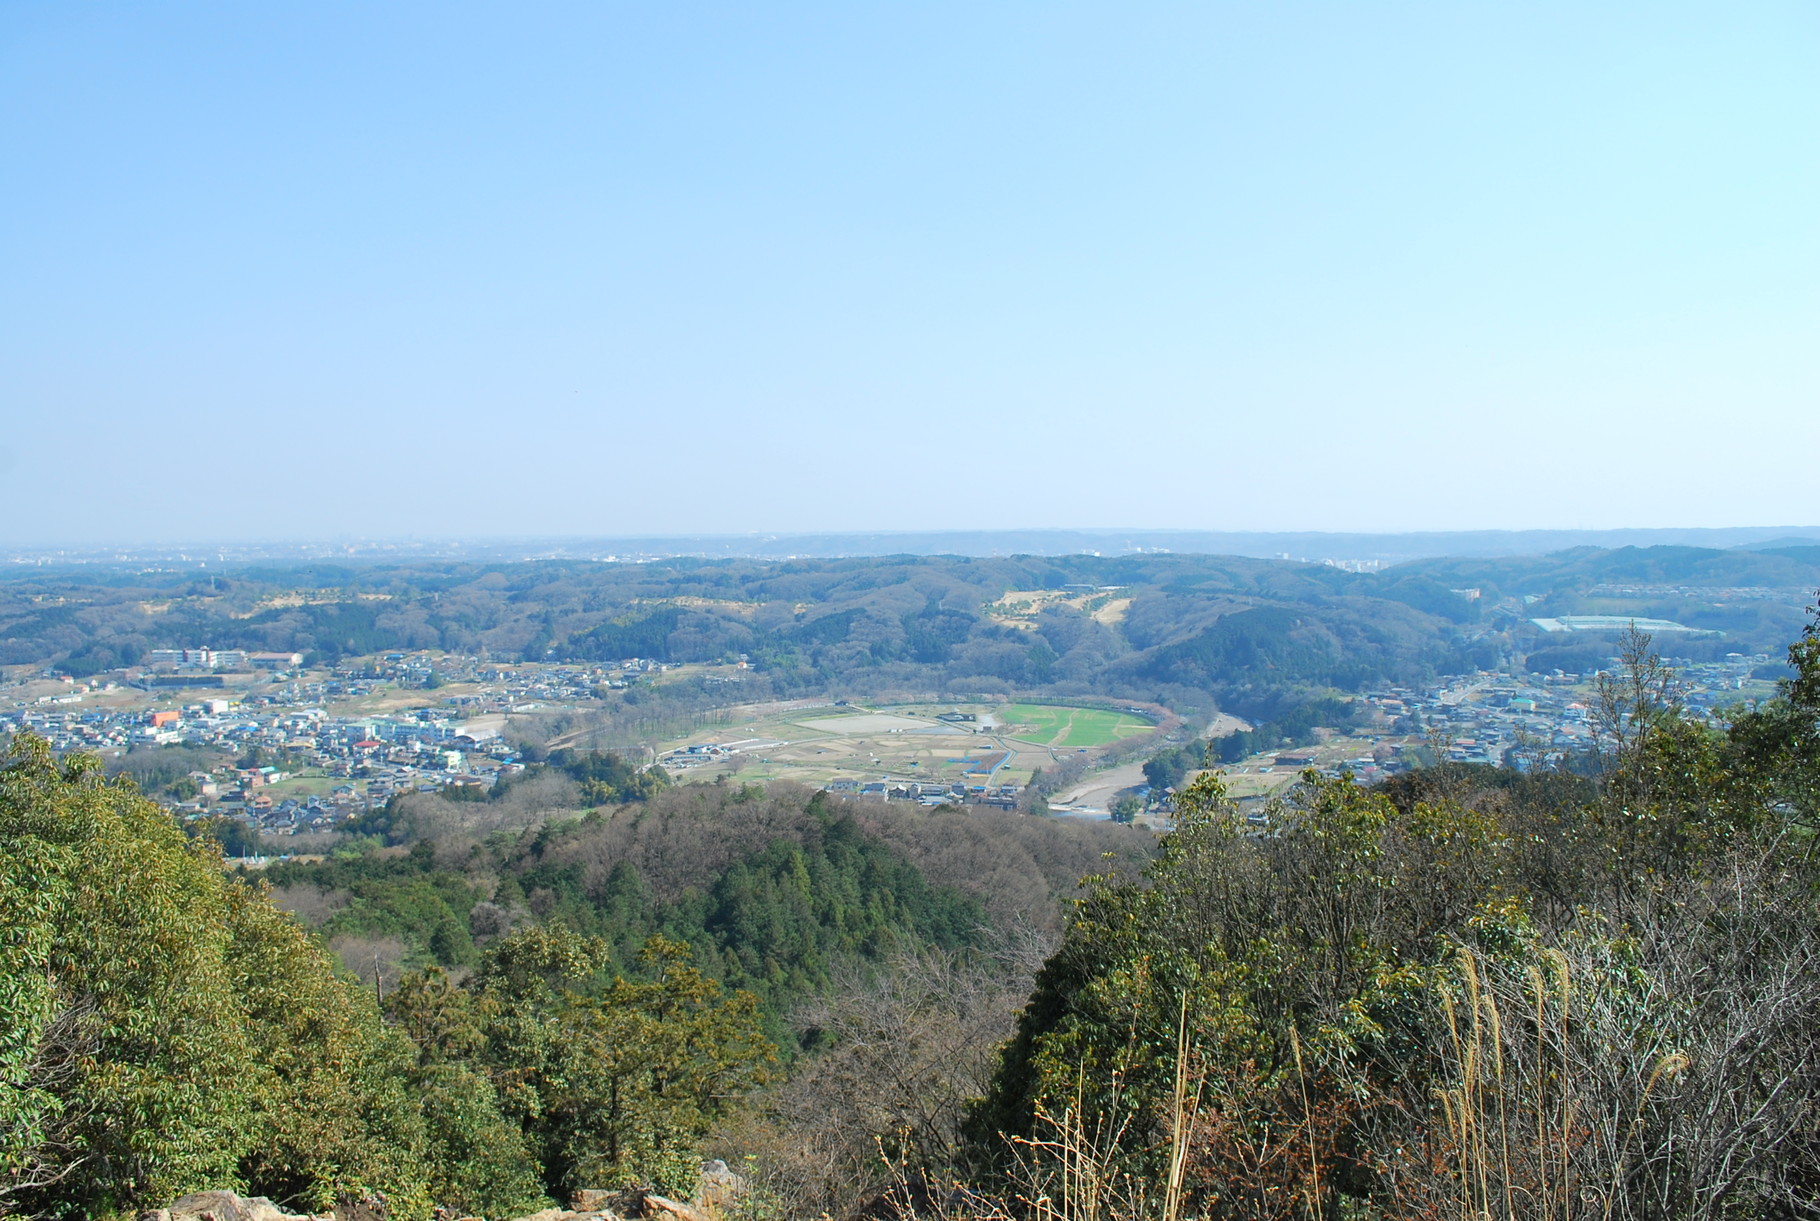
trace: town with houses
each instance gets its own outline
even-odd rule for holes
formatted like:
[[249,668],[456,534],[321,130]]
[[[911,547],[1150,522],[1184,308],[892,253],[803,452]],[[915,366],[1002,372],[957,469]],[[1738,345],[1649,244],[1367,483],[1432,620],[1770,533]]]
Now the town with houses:
[[[599,687],[626,686],[631,675],[664,669],[659,663],[632,660],[615,667],[487,666],[455,657],[394,653],[318,673],[301,671],[303,656],[189,648],[153,651],[144,669],[79,683],[64,679],[17,680],[14,688],[59,682],[65,691],[0,701],[0,736],[28,730],[47,739],[54,750],[92,750],[106,757],[171,745],[226,752],[250,764],[192,773],[194,795],[169,803],[182,814],[231,814],[267,835],[327,830],[402,793],[460,787],[487,788],[524,767],[502,733],[508,715],[536,712],[551,704],[591,699]],[[410,702],[378,712],[330,711],[382,695],[438,686],[445,680],[481,684],[482,695],[454,694],[436,702]],[[304,770],[331,782],[304,796],[273,797]]]
[[[304,670],[302,656],[188,648],[155,651],[143,668],[77,681],[37,672],[0,686],[0,736],[31,730],[59,751],[83,749],[114,757],[176,745],[221,753],[235,762],[189,774],[178,795],[161,798],[182,816],[229,815],[267,837],[331,830],[403,793],[490,787],[527,767],[509,727],[513,717],[581,707],[633,682],[661,681],[669,666],[642,658],[594,665],[511,663],[425,652],[383,654],[323,670]],[[1415,765],[1439,746],[1455,761],[1532,768],[1585,754],[1593,742],[1595,674],[1486,672],[1451,677],[1420,688],[1391,687],[1364,693],[1360,726],[1302,747],[1281,747],[1223,766],[1229,788],[1242,804],[1256,805],[1309,769],[1370,783]],[[1018,807],[1020,786],[996,783],[992,768],[970,783],[934,782],[911,775],[830,775],[824,786],[854,798]],[[1771,684],[1751,677],[1769,658],[1735,653],[1718,662],[1674,662],[1679,698],[1691,714],[1719,720],[1727,708],[1772,694]],[[680,781],[728,767],[780,743],[766,738],[730,738],[653,745],[645,757]],[[1140,792],[1149,813],[1166,826],[1169,794]],[[1058,813],[1105,818],[1105,809],[1059,809]],[[931,714],[948,723],[973,721],[973,713]]]

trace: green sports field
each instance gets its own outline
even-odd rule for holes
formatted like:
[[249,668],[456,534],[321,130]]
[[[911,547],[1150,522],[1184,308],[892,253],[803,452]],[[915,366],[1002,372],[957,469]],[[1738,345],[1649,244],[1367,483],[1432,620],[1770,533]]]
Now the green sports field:
[[1004,729],[1007,736],[1053,748],[1088,749],[1104,746],[1152,728],[1147,721],[1129,714],[1097,709],[1042,705],[1013,704],[994,710],[993,717]]

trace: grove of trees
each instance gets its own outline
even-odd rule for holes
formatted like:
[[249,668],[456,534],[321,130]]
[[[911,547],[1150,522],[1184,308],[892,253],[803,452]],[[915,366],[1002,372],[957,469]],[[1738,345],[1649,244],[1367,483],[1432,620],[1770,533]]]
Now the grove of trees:
[[526,929],[490,945],[461,989],[432,972],[380,1001],[257,885],[231,879],[212,840],[188,837],[127,780],[106,781],[92,756],[55,760],[40,739],[18,738],[0,766],[0,1213],[85,1218],[160,1204],[195,1188],[233,1187],[315,1209],[345,1198],[381,1195],[395,1217],[427,1217],[431,1204],[503,1216],[587,1178],[670,1182],[682,1148],[758,1079],[771,1055],[748,994],[728,993],[686,964],[683,948],[653,937],[633,978],[608,970],[605,944],[562,929]]
[[1820,780],[1820,635],[1812,626],[1789,653],[1795,674],[1778,701],[1739,714],[1722,734],[1679,716],[1663,666],[1634,638],[1622,673],[1600,686],[1601,772],[1594,780],[1441,766],[1374,791],[1309,774],[1261,832],[1240,820],[1211,774],[1177,797],[1178,829],[1143,878],[1110,878],[1095,886],[1038,983],[988,1092],[969,1114],[970,1172],[1009,1199],[1075,1216],[1645,1218],[1802,1217],[1820,1210]]

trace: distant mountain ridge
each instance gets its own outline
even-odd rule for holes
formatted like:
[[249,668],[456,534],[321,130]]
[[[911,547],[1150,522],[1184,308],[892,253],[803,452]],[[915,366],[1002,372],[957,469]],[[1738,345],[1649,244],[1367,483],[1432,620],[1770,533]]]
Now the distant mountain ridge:
[[[1271,720],[1312,698],[1516,663],[1534,649],[1553,655],[1560,642],[1536,643],[1533,619],[1588,615],[1667,620],[1706,635],[1677,646],[1681,655],[1774,652],[1800,631],[1820,580],[1820,546],[1723,549],[1662,545],[1605,549],[1583,546],[1540,556],[1429,558],[1386,567],[1176,553],[755,559],[682,556],[636,563],[551,558],[529,561],[335,559],[301,563],[126,564],[0,568],[0,665],[51,667],[76,680],[147,665],[154,650],[196,647],[301,654],[310,667],[392,651],[435,650],[498,661],[599,665],[637,658],[664,665],[727,667],[725,673],[695,673],[648,692],[605,690],[589,708],[627,731],[656,713],[647,696],[679,712],[771,699],[983,691],[1139,700],[1181,710],[1218,708],[1252,720]],[[1548,662],[1567,671],[1604,663],[1600,655]]]
[[1573,549],[1666,546],[1761,550],[1820,545],[1820,525],[1711,528],[1637,528],[1602,530],[1502,530],[1357,533],[1335,532],[1249,532],[1164,529],[1045,529],[528,537],[487,539],[391,538],[256,542],[208,542],[15,548],[0,553],[0,561],[35,564],[137,562],[263,561],[448,559],[484,562],[673,558],[826,559],[877,556],[1045,556],[1168,553],[1388,565],[1441,557],[1486,558],[1541,555]]

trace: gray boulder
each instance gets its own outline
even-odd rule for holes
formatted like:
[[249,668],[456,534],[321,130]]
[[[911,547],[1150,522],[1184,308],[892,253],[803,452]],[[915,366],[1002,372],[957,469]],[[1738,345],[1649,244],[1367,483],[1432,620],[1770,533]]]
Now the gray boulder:
[[295,1215],[287,1213],[265,1197],[244,1198],[231,1191],[204,1191],[189,1194],[174,1201],[167,1208],[140,1215],[141,1221],[293,1221]]
[[747,1182],[742,1176],[730,1170],[725,1162],[718,1158],[702,1163],[696,1200],[702,1206],[710,1210],[723,1210],[736,1202],[746,1194]]

